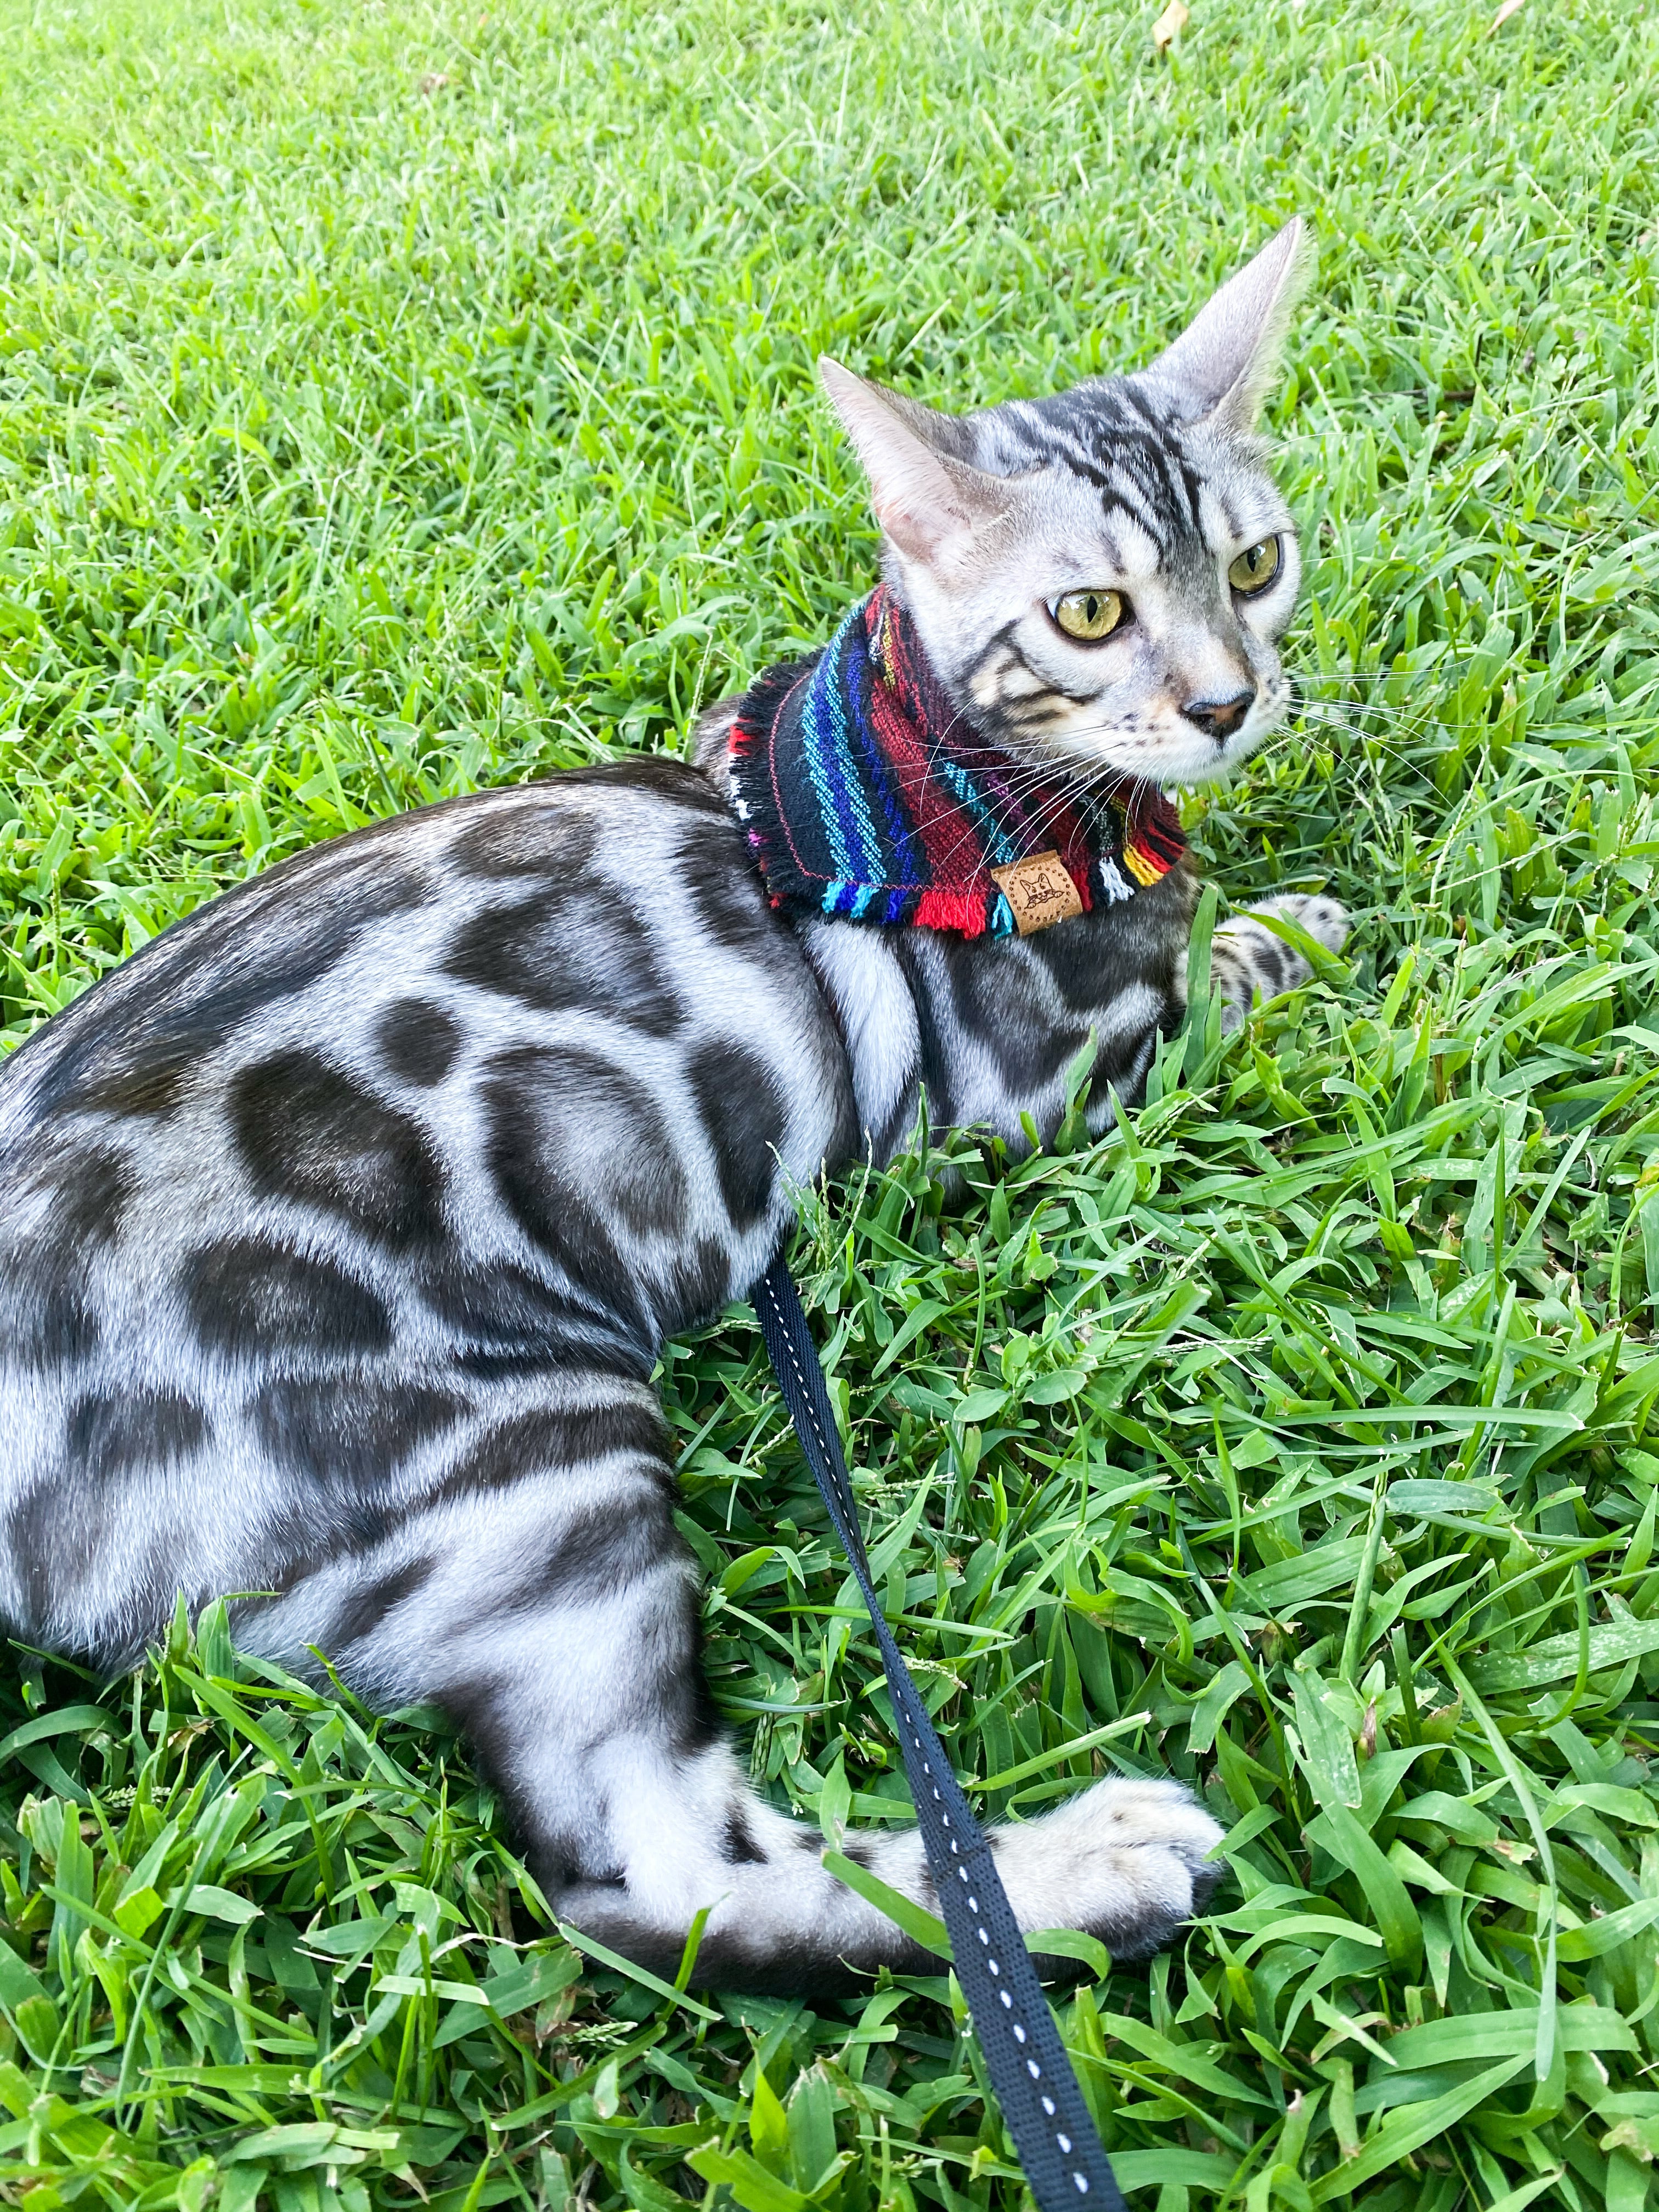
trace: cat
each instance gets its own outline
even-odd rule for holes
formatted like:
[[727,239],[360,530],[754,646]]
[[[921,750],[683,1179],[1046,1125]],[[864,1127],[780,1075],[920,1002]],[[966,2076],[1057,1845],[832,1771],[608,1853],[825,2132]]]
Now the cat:
[[[316,847],[203,906],[38,1030],[0,1072],[0,1627],[110,1671],[133,1665],[175,1609],[230,1595],[240,1644],[319,1680],[319,1652],[371,1705],[444,1707],[500,1791],[533,1871],[561,1916],[635,1961],[672,1975],[698,1909],[712,1907],[696,1966],[700,1985],[809,1992],[926,1955],[823,1866],[821,1840],[749,1786],[704,1687],[695,1561],[675,1528],[673,1452],[649,1380],[663,1340],[745,1295],[790,1231],[793,1192],[860,1157],[890,1158],[926,1110],[934,1125],[1053,1132],[1076,1056],[1094,1041],[1091,1129],[1138,1097],[1158,1035],[1180,1020],[1195,884],[1161,787],[1228,773],[1285,716],[1290,692],[1275,648],[1297,592],[1297,540],[1254,434],[1299,276],[1296,222],[1241,270],[1148,369],[951,418],[824,362],[823,383],[865,465],[884,538],[884,582],[816,659],[777,672],[702,718],[694,763],[654,755],[447,801]],[[1105,1779],[1044,1816],[995,1830],[999,1865],[1022,1925],[1082,1928],[1122,1957],[1146,1955],[1191,1913],[1220,1831],[1173,1781]],[[1216,932],[1212,969],[1231,1024],[1308,973],[1287,942],[1246,916]],[[851,1837],[848,1854],[923,1905],[933,1892],[915,1830]],[[1299,894],[1268,904],[1334,948],[1347,926],[1334,901]]]

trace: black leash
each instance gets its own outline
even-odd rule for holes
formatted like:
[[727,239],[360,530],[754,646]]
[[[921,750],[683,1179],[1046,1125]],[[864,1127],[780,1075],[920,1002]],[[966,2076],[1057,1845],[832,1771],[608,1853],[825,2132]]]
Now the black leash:
[[920,1829],[951,1946],[953,1960],[992,2085],[1040,2212],[1071,2212],[1085,2201],[1094,2212],[1126,2212],[1123,2201],[995,1868],[990,1846],[966,1802],[886,1622],[871,1577],[853,1494],[816,1346],[785,1258],[778,1257],[751,1292],[786,1407],[864,1596],[881,1651]]

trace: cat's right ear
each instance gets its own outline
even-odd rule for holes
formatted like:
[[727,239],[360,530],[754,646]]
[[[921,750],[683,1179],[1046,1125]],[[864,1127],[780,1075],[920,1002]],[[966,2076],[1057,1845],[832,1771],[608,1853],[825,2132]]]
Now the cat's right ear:
[[884,533],[902,555],[932,567],[942,567],[969,550],[976,531],[995,520],[1007,508],[1007,486],[940,450],[933,440],[945,435],[947,418],[854,374],[826,356],[817,364],[823,387],[855,447],[870,482],[873,512]]

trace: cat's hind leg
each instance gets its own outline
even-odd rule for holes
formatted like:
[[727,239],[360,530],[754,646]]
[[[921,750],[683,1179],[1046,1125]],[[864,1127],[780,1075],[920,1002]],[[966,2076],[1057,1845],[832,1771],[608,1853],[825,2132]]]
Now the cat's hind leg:
[[1257,996],[1265,1000],[1295,988],[1308,980],[1311,969],[1303,954],[1263,924],[1258,916],[1274,915],[1295,923],[1331,951],[1340,951],[1350,927],[1347,912],[1338,902],[1323,895],[1290,893],[1265,899],[1215,928],[1211,944],[1212,988],[1223,1002],[1222,1033],[1229,1036],[1241,1027]]
[[[560,1910],[575,1924],[665,1977],[674,1974],[696,1911],[709,1909],[692,1978],[696,1985],[784,1994],[831,1993],[884,1965],[896,1972],[936,1972],[938,1963],[825,1867],[822,1837],[757,1798],[724,1744],[684,1766],[632,1765],[629,1786],[612,1796],[613,1832],[626,1874],[621,1885],[574,1885],[562,1894]],[[1169,1938],[1201,1901],[1220,1870],[1208,1860],[1223,1832],[1176,1783],[1101,1782],[1042,1818],[990,1831],[1000,1876],[1022,1929],[1068,1928],[1095,1935],[1118,1960],[1146,1956]],[[939,1900],[917,1829],[850,1833],[842,1852],[927,1911],[938,1913]]]
[[[697,1565],[673,1523],[673,1471],[654,1409],[615,1398],[607,1405],[565,1404],[500,1424],[374,1553],[330,1561],[249,1624],[249,1647],[293,1656],[296,1644],[323,1649],[348,1685],[377,1705],[434,1701],[451,1711],[507,1806],[528,1861],[557,1914],[616,1950],[672,1978],[699,1911],[708,1910],[694,1978],[700,1985],[787,1993],[829,1990],[879,1967],[932,1971],[928,1955],[826,1868],[822,1836],[768,1804],[748,1784],[703,1684]],[[1126,1958],[1156,1948],[1191,1911],[1219,1830],[1176,1784],[1104,1781],[1047,1816],[993,1832],[1014,1914],[1024,1927],[1081,1927]],[[850,1835],[845,1852],[930,1911],[938,1904],[916,1830]]]

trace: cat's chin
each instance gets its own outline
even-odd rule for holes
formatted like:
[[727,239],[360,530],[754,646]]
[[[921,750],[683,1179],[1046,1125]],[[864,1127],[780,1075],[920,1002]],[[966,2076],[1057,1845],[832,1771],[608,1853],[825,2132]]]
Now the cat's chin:
[[1147,738],[1139,734],[1119,747],[1102,747],[1097,740],[1087,746],[1057,744],[1042,755],[1047,763],[1067,774],[1103,787],[1113,776],[1153,783],[1162,787],[1189,787],[1228,782],[1282,725],[1283,715],[1277,715],[1260,730],[1249,732],[1223,749],[1196,733],[1190,743],[1177,736]]

